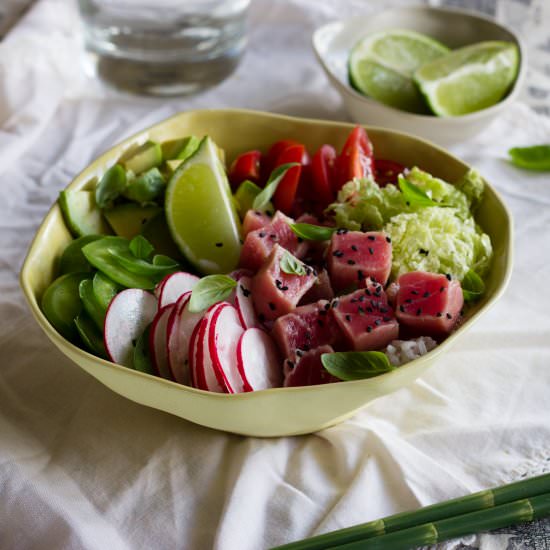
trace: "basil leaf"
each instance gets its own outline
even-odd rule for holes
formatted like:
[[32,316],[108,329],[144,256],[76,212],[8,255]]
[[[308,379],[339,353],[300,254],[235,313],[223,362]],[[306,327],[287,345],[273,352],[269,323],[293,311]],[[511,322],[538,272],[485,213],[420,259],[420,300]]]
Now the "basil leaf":
[[550,171],[550,144],[544,144],[527,147],[517,147],[511,148],[508,152],[511,158],[511,163],[518,167],[529,170],[540,171]]
[[483,281],[479,275],[473,270],[469,270],[464,277],[461,283],[463,295],[466,302],[471,302],[479,299],[485,290],[485,285]]
[[230,295],[233,290],[237,285],[237,281],[226,275],[209,275],[200,279],[193,288],[188,308],[190,312],[199,312],[204,310],[216,303],[222,301]]
[[371,378],[391,371],[395,369],[390,363],[388,358],[383,352],[373,351],[365,352],[342,352],[328,353],[321,355],[321,361],[326,370],[335,377],[345,381],[364,379]]
[[146,260],[150,256],[154,249],[153,247],[145,237],[138,235],[131,240],[129,244],[129,248],[132,253],[136,258]]
[[446,204],[435,201],[428,196],[421,188],[409,181],[401,175],[399,175],[398,180],[400,189],[407,204],[413,206],[427,207],[436,206],[444,207]]
[[319,241],[323,241],[330,240],[337,228],[321,226],[305,223],[295,223],[293,224],[289,224],[293,232],[299,237],[306,240]]
[[282,271],[288,274],[302,276],[306,275],[307,271],[304,264],[289,252],[285,251],[281,257],[280,262],[280,267]]
[[284,177],[289,169],[295,166],[300,166],[300,163],[288,163],[277,167],[272,172],[264,188],[254,199],[252,206],[252,210],[264,210],[269,204],[272,198],[275,193],[280,182]]
[[156,254],[158,255],[153,256],[152,261],[153,265],[160,266],[172,267],[176,267],[178,264],[178,262],[168,256],[160,254]]
[[126,173],[122,166],[116,164],[107,170],[97,184],[95,190],[95,195],[96,203],[100,209],[111,207],[114,200],[123,192],[126,187]]

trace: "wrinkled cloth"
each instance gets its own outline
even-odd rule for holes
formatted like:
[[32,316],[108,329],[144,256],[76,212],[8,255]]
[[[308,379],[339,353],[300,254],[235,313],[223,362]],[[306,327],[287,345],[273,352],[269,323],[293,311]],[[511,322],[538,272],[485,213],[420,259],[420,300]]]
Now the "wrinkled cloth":
[[[312,435],[264,440],[217,432],[126,400],[100,384],[57,351],[32,319],[19,287],[18,274],[35,231],[61,189],[99,153],[131,134],[178,111],[204,107],[242,107],[324,119],[348,120],[337,92],[330,87],[310,48],[310,34],[317,25],[341,16],[375,9],[361,1],[322,3],[312,0],[255,1],[251,6],[249,50],[236,72],[222,84],[195,97],[168,99],[130,97],[108,90],[82,73],[80,36],[75,11],[65,0],[39,0],[0,45],[0,547],[18,550],[35,548],[124,550],[137,548],[255,550],[330,531],[550,471],[550,175],[519,171],[505,160],[509,147],[550,141],[550,122],[518,102],[479,136],[451,150],[478,170],[498,190],[514,217],[514,271],[507,292],[427,374],[408,387],[373,402],[347,422]],[[463,539],[475,548],[503,548],[517,535],[506,532]],[[540,522],[540,538],[550,531]]]

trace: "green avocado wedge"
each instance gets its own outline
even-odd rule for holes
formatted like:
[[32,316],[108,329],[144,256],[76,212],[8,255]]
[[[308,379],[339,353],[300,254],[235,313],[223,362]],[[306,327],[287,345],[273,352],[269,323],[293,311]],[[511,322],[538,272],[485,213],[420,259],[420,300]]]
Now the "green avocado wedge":
[[69,230],[75,237],[79,237],[92,234],[98,235],[105,235],[113,233],[105,220],[101,211],[96,204],[94,191],[77,191],[65,190],[60,192],[58,202]]
[[136,203],[122,204],[104,212],[105,217],[117,236],[123,237],[127,239],[131,239],[140,234],[148,222],[162,211],[162,208],[158,206],[142,206]]

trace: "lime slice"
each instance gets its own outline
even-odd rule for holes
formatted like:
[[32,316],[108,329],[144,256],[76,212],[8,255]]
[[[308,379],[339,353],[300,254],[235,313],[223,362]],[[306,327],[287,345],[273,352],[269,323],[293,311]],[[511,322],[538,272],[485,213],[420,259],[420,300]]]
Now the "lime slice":
[[422,66],[414,73],[414,78],[434,113],[440,116],[458,116],[474,112],[496,104],[503,98],[516,78],[519,64],[519,52],[516,44],[499,41],[486,41],[461,48]]
[[357,43],[351,53],[349,61],[349,74],[351,85],[364,94],[386,104],[402,110],[421,113],[427,111],[426,105],[413,80],[413,74],[420,66],[445,54],[449,51],[447,47],[431,38],[417,32],[405,30],[392,30],[375,33],[367,36]]
[[174,241],[184,255],[200,272],[207,274],[230,272],[238,265],[241,247],[240,238],[240,224],[225,171],[220,161],[217,148],[211,138],[204,137],[196,152],[190,157],[176,170],[167,187],[165,201],[166,220]]

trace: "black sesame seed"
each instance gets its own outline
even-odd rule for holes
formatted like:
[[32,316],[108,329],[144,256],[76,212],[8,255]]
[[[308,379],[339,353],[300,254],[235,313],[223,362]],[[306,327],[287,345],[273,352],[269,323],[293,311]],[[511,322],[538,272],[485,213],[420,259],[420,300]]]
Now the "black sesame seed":
[[302,357],[303,353],[300,349],[298,349],[296,350],[296,354],[298,357]]
[[332,306],[333,308],[337,308],[337,307],[339,303],[339,302],[337,299],[332,302]]
[[264,322],[265,320],[265,315],[263,313],[259,313],[258,317],[261,322]]
[[358,312],[361,314],[365,314],[365,309],[361,306],[358,307]]
[[401,312],[405,312],[405,309],[403,305],[399,305],[401,306],[399,308]]
[[278,240],[278,238],[277,234],[273,234],[275,233],[269,235],[269,238],[274,241]]
[[346,262],[350,265],[354,265],[357,263],[354,260],[350,259]]
[[427,291],[423,293],[423,297],[426,298],[430,296],[430,293]]
[[366,329],[366,330],[368,333],[372,332],[372,328],[371,326],[367,326]]
[[327,311],[330,309],[330,303],[328,303],[324,305],[324,310]]
[[287,359],[287,364],[289,368],[293,369],[295,366],[294,362],[291,362],[293,361]]
[[258,211],[256,211],[254,212],[256,216],[262,216],[262,212]]
[[347,314],[345,317],[345,319],[349,322],[351,322],[351,315]]
[[375,322],[375,324],[376,326],[380,326],[382,322],[380,319],[376,319]]
[[269,302],[268,304],[269,308],[273,311],[276,309],[276,305],[272,302]]
[[241,284],[240,285],[241,291],[242,291],[244,296],[246,297],[250,296],[251,292],[251,291],[246,288]]
[[280,290],[283,291],[283,292],[288,290],[289,288],[289,287],[285,285],[281,287]]
[[438,317],[442,317],[442,312],[437,312],[436,316]]
[[452,315],[449,313],[446,314],[447,319],[452,319]]
[[337,257],[341,257],[345,254],[343,252],[339,250],[335,250],[332,254],[333,254],[333,256]]
[[378,310],[382,313],[383,313],[383,314],[388,312],[388,309],[384,307],[382,307]]
[[356,245],[351,245],[351,250],[356,251],[358,251],[358,249]]
[[261,232],[257,235],[261,238],[263,238],[267,235],[266,234],[265,232]]
[[440,287],[439,291],[442,292],[446,291],[445,290],[445,287],[441,286],[443,287]]
[[429,255],[429,251],[425,249],[421,248],[420,248],[418,252],[421,254],[426,256]]
[[367,307],[366,310],[369,313],[373,313],[373,308],[371,307]]
[[418,308],[416,311],[416,315],[419,316],[420,316],[422,311],[421,312],[421,308]]
[[448,280],[451,281],[452,279],[451,275],[447,273],[446,275],[445,275]]
[[370,290],[371,289],[366,288],[365,290],[365,294],[368,296],[371,296],[372,294]]
[[219,242],[215,243],[215,246],[218,247],[223,247],[223,242]]
[[388,236],[386,236],[386,241],[389,243],[391,243],[391,238]]
[[410,302],[411,304],[413,300],[411,299],[406,299],[405,302],[406,303],[410,304]]
[[370,247],[368,248],[369,254],[373,255],[374,253],[374,251],[372,247]]
[[384,315],[383,320],[384,322],[388,322],[391,321],[391,317],[385,316]]
[[275,282],[277,288],[280,289],[282,285],[282,281],[278,279],[276,279]]
[[320,327],[323,327],[324,325],[323,321],[320,319],[318,319],[317,322]]
[[366,296],[363,294],[362,293],[358,299],[360,302],[364,302],[362,301],[366,300]]
[[357,272],[357,276],[358,280],[363,280],[361,279],[365,278],[364,273],[363,274],[362,270],[358,270]]
[[369,235],[367,238],[372,241],[375,241],[376,239],[376,237],[372,235]]
[[309,351],[311,348],[312,347],[308,344],[304,344],[303,348],[305,351]]
[[411,293],[413,295],[418,295],[419,293],[418,291],[414,290],[412,290]]

